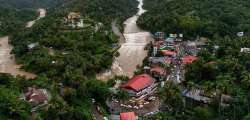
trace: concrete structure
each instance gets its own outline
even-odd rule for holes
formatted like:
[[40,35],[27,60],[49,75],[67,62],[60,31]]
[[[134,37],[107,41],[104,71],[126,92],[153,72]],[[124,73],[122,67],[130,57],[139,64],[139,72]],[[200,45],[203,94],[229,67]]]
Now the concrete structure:
[[250,48],[241,48],[240,52],[245,53],[250,53]]

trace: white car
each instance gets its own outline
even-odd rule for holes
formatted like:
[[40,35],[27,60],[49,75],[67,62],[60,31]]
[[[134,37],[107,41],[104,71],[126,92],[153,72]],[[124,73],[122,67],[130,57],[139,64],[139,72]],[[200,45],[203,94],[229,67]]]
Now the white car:
[[148,98],[149,101],[153,101],[156,100],[156,97],[152,96]]

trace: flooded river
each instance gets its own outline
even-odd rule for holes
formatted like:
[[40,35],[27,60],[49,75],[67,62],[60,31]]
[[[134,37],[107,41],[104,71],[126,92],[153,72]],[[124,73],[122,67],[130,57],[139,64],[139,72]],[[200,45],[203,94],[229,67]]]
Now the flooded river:
[[150,33],[139,28],[136,23],[138,19],[142,14],[146,12],[147,11],[142,8],[143,4],[143,0],[138,0],[139,4],[138,6],[138,10],[137,14],[127,19],[124,23],[125,26],[123,35],[125,38],[125,43],[122,44],[119,50],[120,56],[116,58],[115,59],[112,66],[111,70],[102,74],[97,76],[99,78],[97,79],[106,80],[110,78],[115,75],[124,75],[130,77],[132,77],[137,68],[137,66],[142,64],[143,60],[147,55],[147,51],[145,50],[144,49],[147,44],[153,39]]
[[[31,79],[36,77],[36,75],[31,73],[20,70],[21,65],[16,64],[16,63],[14,55],[11,54],[12,48],[12,47],[9,43],[9,37],[7,36],[5,37],[0,37],[0,73],[8,73],[14,76],[23,76],[27,78],[31,78]],[[44,17],[45,17],[46,11],[45,9],[38,9],[39,15],[37,19],[32,21],[28,22],[26,26],[28,28],[32,27],[34,25],[36,21]]]
[[37,75],[20,70],[21,65],[17,65],[15,60],[14,55],[10,54],[12,49],[12,47],[9,43],[9,37],[3,37],[1,38],[0,39],[0,72],[3,73],[9,73],[14,76],[20,75],[21,76],[25,76],[27,78],[35,78],[36,76]]

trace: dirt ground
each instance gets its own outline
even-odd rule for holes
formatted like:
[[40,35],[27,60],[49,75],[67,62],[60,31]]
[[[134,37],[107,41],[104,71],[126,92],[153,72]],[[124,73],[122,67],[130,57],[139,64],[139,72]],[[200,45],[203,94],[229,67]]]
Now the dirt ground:
[[12,47],[9,43],[9,37],[3,37],[1,38],[0,39],[0,72],[3,73],[9,73],[14,76],[20,75],[21,76],[25,76],[23,77],[29,78],[31,79],[36,77],[36,75],[28,72],[23,71],[19,69],[21,66],[22,65],[17,65],[15,60],[14,55],[10,54],[12,49]]

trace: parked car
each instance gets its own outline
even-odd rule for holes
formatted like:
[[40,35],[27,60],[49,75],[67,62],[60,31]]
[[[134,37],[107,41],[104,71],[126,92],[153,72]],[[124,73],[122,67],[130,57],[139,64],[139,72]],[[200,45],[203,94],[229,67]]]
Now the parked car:
[[149,101],[153,101],[156,100],[156,97],[152,96],[148,98]]

